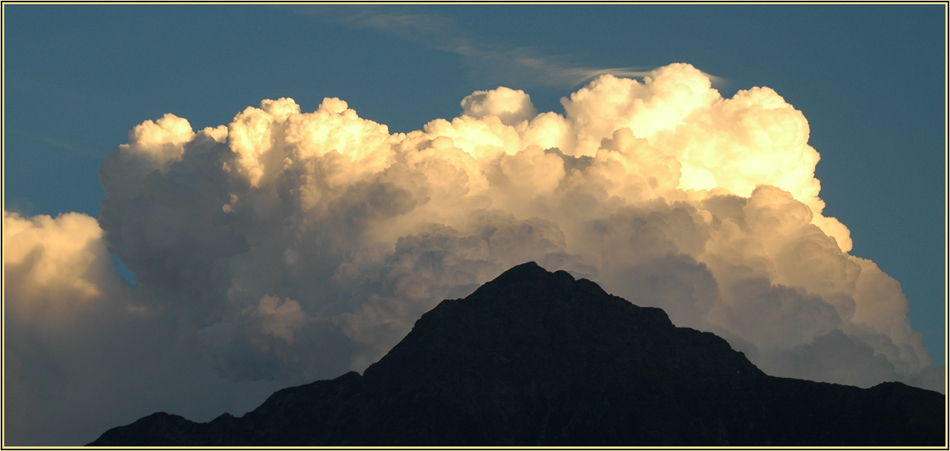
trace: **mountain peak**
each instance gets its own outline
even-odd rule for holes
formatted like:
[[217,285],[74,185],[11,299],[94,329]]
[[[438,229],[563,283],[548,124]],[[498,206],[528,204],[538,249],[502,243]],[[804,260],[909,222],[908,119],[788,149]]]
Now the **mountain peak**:
[[866,389],[767,376],[715,334],[674,326],[661,308],[639,307],[608,293],[587,279],[576,279],[565,271],[549,272],[532,261],[511,268],[464,299],[445,300],[421,317],[406,337],[362,375],[352,372],[336,378],[281,390],[243,418],[220,417],[209,423],[193,423],[164,414],[108,431],[92,445],[315,445],[336,446],[397,445],[408,446],[439,445],[470,446],[501,445],[662,445],[685,446],[716,445],[826,445],[877,446],[944,444],[943,395],[894,383]]
[[491,292],[506,290],[513,286],[520,286],[544,289],[565,289],[572,286],[578,290],[588,290],[603,295],[608,295],[598,284],[586,279],[576,279],[568,272],[561,270],[550,272],[543,268],[533,261],[529,261],[511,268],[492,280],[486,283],[475,292],[472,296],[481,295],[486,291]]
[[575,278],[566,271],[562,270],[551,272],[540,266],[535,261],[530,261],[525,263],[515,266],[507,270],[493,280],[486,283],[485,285],[504,285],[513,282],[521,282],[534,279],[542,280],[554,278],[562,283],[567,283],[575,281]]

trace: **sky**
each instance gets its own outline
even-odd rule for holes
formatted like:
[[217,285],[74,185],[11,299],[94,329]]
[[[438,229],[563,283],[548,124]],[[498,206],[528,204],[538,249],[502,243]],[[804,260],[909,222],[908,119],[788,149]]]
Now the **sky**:
[[462,297],[511,266],[528,260],[596,281],[612,294],[666,310],[676,324],[718,333],[769,374],[867,386],[891,379],[943,391],[946,359],[946,64],[945,5],[456,5],[426,6],[206,5],[4,5],[4,444],[9,445],[82,445],[106,430],[160,410],[207,422],[225,411],[241,416],[277,389],[365,369],[407,333],[413,322],[442,299]]

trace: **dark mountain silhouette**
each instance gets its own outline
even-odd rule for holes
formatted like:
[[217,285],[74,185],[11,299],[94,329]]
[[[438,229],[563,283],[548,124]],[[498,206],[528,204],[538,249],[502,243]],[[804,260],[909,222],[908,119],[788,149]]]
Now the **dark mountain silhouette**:
[[90,445],[141,446],[391,445],[398,446],[449,445],[465,446],[510,445],[727,445],[904,446],[945,445],[944,395],[896,383],[884,383],[869,389],[767,376],[715,334],[675,327],[661,309],[639,307],[606,292],[588,279],[576,280],[565,271],[550,273],[532,262],[512,268],[465,299],[446,300],[420,318],[406,338],[362,374],[351,372],[336,378],[277,391],[256,409],[239,418],[225,414],[207,423],[197,423],[161,412],[108,431]]

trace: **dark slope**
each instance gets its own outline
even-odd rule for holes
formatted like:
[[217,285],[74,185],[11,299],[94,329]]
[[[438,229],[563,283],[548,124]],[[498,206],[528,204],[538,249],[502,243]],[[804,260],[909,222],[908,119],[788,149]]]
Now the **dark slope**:
[[226,414],[208,423],[196,423],[161,412],[108,431],[90,445],[218,445],[733,445],[788,445],[915,446],[944,444],[944,397],[938,393],[890,382],[868,389],[767,376],[715,334],[675,327],[661,309],[639,307],[605,292],[590,280],[576,280],[564,271],[550,273],[532,262],[509,270],[465,299],[446,300],[420,318],[405,339],[361,375],[352,372],[335,379],[281,390],[240,419]]

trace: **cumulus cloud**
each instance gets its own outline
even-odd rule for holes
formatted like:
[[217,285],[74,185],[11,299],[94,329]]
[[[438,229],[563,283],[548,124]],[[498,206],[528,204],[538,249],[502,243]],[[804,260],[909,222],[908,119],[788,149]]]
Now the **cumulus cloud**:
[[407,330],[415,317],[452,293],[460,295],[510,265],[529,260],[591,276],[624,297],[667,308],[678,322],[724,333],[764,349],[792,349],[837,331],[870,347],[901,375],[917,374],[930,365],[930,358],[906,320],[906,302],[898,285],[871,262],[849,255],[851,244],[847,227],[824,215],[814,170],[820,156],[809,144],[806,118],[770,88],[754,88],[723,99],[702,72],[683,63],[651,71],[642,81],[603,75],[562,101],[566,114],[538,113],[526,92],[503,87],[474,93],[461,101],[461,117],[435,120],[416,132],[390,134],[386,126],[361,118],[341,99],[326,99],[315,112],[305,113],[290,99],[267,100],[238,114],[230,125],[194,133],[186,120],[169,115],[134,128],[128,143],[107,159],[100,174],[107,193],[100,219],[108,246],[145,282],[174,292],[196,327],[248,342],[254,353],[227,353],[231,360],[293,354],[311,374],[325,359],[280,349],[315,346],[291,330],[321,329],[314,337],[352,342],[355,361],[366,363],[365,350],[381,354]]
[[[81,215],[27,218],[6,213],[4,233],[16,245],[3,255],[8,276],[18,283],[5,293],[19,305],[46,302],[81,304],[89,299],[124,299],[125,312],[148,312],[175,325],[177,343],[218,375],[234,383],[275,380],[285,384],[332,377],[350,369],[361,371],[402,338],[419,316],[445,298],[463,297],[510,266],[532,260],[551,270],[563,269],[601,283],[605,289],[639,304],[664,308],[676,324],[719,333],[771,374],[867,386],[894,379],[936,387],[931,358],[907,320],[907,303],[898,283],[870,261],[852,255],[848,228],[825,215],[814,170],[820,156],[808,143],[808,122],[771,88],[752,88],[723,99],[704,73],[684,63],[651,70],[641,81],[604,74],[562,101],[564,113],[538,112],[525,92],[502,87],[464,97],[460,117],[433,120],[417,131],[391,134],[386,126],[360,117],[341,99],[328,98],[313,112],[303,112],[292,99],[266,100],[237,114],[230,124],[194,132],[187,120],[170,114],[134,127],[128,143],[106,158],[99,175],[107,195],[98,222]],[[119,256],[141,282],[134,291],[102,268],[110,252]]]
[[514,125],[537,116],[537,111],[532,104],[528,95],[520,90],[514,90],[502,86],[490,91],[477,91],[463,99],[461,103],[463,114],[479,119],[489,116],[496,116],[504,125]]
[[25,218],[15,213],[4,212],[4,265],[9,276],[9,283],[6,287],[6,293],[16,293],[18,302],[12,306],[30,310],[30,314],[44,314],[40,310],[55,311],[55,308],[44,309],[44,304],[51,303],[72,304],[86,302],[100,295],[102,291],[99,281],[107,253],[102,241],[102,231],[93,217],[75,213],[65,214],[55,218],[45,215]]
[[95,439],[104,430],[161,409],[209,420],[223,411],[242,412],[256,405],[283,383],[230,383],[213,376],[202,366],[200,356],[189,356],[188,346],[180,340],[185,332],[176,323],[174,316],[163,314],[162,301],[148,300],[160,295],[147,286],[134,289],[116,274],[96,219],[83,214],[68,213],[55,217],[40,215],[29,218],[5,211],[3,221],[4,277],[4,444],[9,445],[79,445]]

